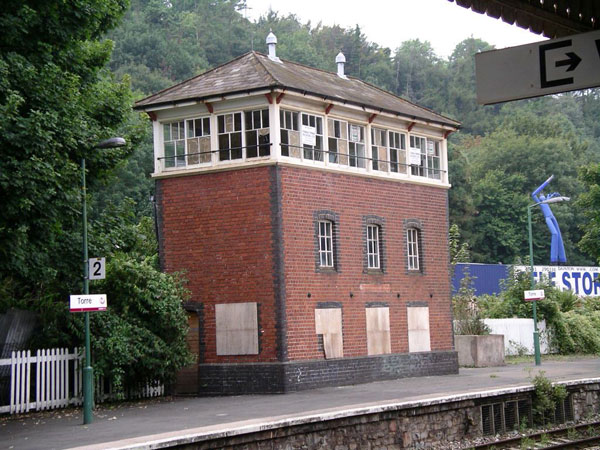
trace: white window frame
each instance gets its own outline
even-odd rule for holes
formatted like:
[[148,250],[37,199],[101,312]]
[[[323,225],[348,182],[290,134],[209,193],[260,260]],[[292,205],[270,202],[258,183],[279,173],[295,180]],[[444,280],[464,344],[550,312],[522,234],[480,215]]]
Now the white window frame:
[[[175,169],[186,166],[186,158],[187,154],[186,149],[186,138],[185,119],[162,122],[163,152],[164,169]],[[167,144],[173,144],[173,151],[172,155],[167,156]],[[178,152],[178,147],[181,143],[183,146],[183,153]],[[167,127],[169,130],[168,134],[165,132]],[[175,132],[176,134],[176,139],[173,139]]]
[[[243,111],[243,121],[242,125],[243,133],[243,155],[244,159],[266,158],[271,156],[270,122],[269,111],[268,107]],[[250,145],[248,142],[248,136],[253,133],[256,137],[256,156],[248,156],[248,150],[250,149]],[[267,131],[266,136],[268,137],[268,143],[260,143],[260,137],[265,135],[260,133],[265,130]],[[248,122],[248,118],[250,118],[251,128],[247,128]],[[261,154],[266,147],[266,154]]]
[[[292,145],[289,136],[290,132],[298,132],[298,143],[299,141],[298,151],[303,152],[300,133],[300,122],[301,118],[299,112],[284,109],[280,109],[280,137],[281,155],[284,157],[294,158],[294,156],[290,156],[290,149]],[[285,133],[285,144],[284,141],[284,131]]]
[[[437,140],[429,139],[427,141],[427,157],[426,155],[427,163],[427,174],[428,178],[434,179],[441,180],[441,141]],[[436,165],[436,160],[437,162],[437,168]]]
[[325,268],[333,268],[334,266],[333,230],[334,226],[332,221],[328,220],[318,220],[318,225],[319,258],[319,266]]
[[[341,164],[342,157],[347,160],[349,156],[348,133],[349,129],[347,121],[339,119],[327,118],[328,127],[327,131],[328,151],[328,164]],[[340,141],[344,141],[346,146],[346,153],[340,152]],[[335,142],[335,151],[332,151],[332,142]],[[329,127],[330,120],[333,127]],[[348,163],[344,164],[348,166]]]
[[[372,170],[377,171],[383,172],[388,171],[383,168],[387,167],[388,153],[388,138],[389,140],[388,132],[386,129],[375,127],[371,127],[371,164]],[[380,157],[379,152],[382,148],[387,153],[384,156],[385,160],[381,160]],[[377,138],[378,134],[385,142],[379,143]],[[377,150],[377,157],[374,156],[373,151],[375,147]]]
[[407,229],[406,239],[407,239],[407,266],[409,271],[420,271],[420,253],[421,251],[419,243],[420,239],[420,230],[415,227],[411,227]]
[[[403,174],[407,174],[407,145],[406,147],[407,139],[406,134],[398,131],[388,130],[388,151],[390,167],[389,168],[390,172]],[[400,152],[403,152],[404,156],[404,163],[400,163]],[[398,140],[397,146],[393,146],[391,142],[396,141],[396,137]]]
[[[187,166],[194,166],[204,164],[210,164],[212,159],[211,130],[211,123],[210,116],[201,116],[192,118],[185,119],[185,127],[186,139],[185,146]],[[189,141],[195,139],[198,141],[198,151],[200,148],[200,140],[208,138],[209,146],[209,152],[199,152],[190,153],[189,145]],[[200,121],[201,130],[201,134],[196,134],[196,121]],[[191,132],[190,122],[194,124],[193,136]],[[204,155],[208,155],[208,161],[202,161]],[[198,162],[192,163],[189,162],[195,158]],[[208,132],[206,132],[206,128],[208,128]]]
[[410,165],[410,173],[415,176],[419,176],[437,180],[442,180],[442,152],[443,154],[442,140],[427,138],[423,136],[410,135],[409,141],[410,148],[419,150],[421,157],[421,162],[419,166],[415,165]]
[[[217,127],[216,131],[217,141],[217,159],[219,164],[230,162],[243,161],[244,157],[243,147],[244,147],[244,111],[235,111],[233,112],[228,112],[216,115],[216,119]],[[240,136],[239,141],[239,146],[232,146],[232,136],[238,132]],[[221,148],[221,142],[220,140],[222,136],[227,136],[228,144],[227,148]],[[229,132],[227,129],[227,117],[232,116],[232,128]],[[222,116],[223,120],[223,132],[221,132],[219,121]],[[236,115],[239,115],[239,129],[236,129]],[[222,159],[222,155],[226,152],[227,158]],[[233,152],[235,152],[236,158],[233,157]],[[238,152],[239,150],[239,157],[237,157]]]
[[[367,165],[366,154],[366,148],[365,135],[366,131],[364,126],[356,124],[348,123],[347,129],[348,141],[348,165],[351,167],[356,167],[362,169],[366,169]],[[351,138],[351,133],[352,127],[358,127],[359,131],[359,140],[354,142]]]
[[[302,160],[309,160],[324,163],[325,158],[324,157],[325,152],[324,145],[324,121],[322,116],[304,112],[300,113],[300,120],[299,125],[301,134],[304,127],[312,127],[311,122],[314,118],[314,126],[316,133],[316,146],[301,143],[302,151]],[[306,116],[308,125],[304,125],[304,120]],[[315,158],[316,153],[320,155],[320,158]],[[319,135],[319,122],[321,131]],[[320,147],[319,144],[319,137],[320,139]],[[307,155],[313,156],[311,158]]]
[[381,227],[376,224],[368,224],[367,227],[367,269],[381,269],[380,258],[380,239]]

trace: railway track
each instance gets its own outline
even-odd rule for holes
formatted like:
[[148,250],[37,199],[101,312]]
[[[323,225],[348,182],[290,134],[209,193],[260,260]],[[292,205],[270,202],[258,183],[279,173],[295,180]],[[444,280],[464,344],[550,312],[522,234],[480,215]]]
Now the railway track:
[[600,420],[542,432],[536,432],[511,438],[502,439],[497,441],[480,444],[470,447],[473,449],[481,449],[498,450],[511,449],[511,450],[530,449],[600,449]]

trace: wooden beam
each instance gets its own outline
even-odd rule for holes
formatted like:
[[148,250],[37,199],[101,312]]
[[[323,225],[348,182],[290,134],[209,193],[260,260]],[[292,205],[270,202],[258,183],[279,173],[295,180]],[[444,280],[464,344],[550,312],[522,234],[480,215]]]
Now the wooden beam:
[[374,113],[372,114],[371,114],[368,120],[368,122],[369,124],[373,122],[374,120],[378,115],[379,114]]
[[157,120],[157,116],[155,112],[151,111],[146,111],[146,112],[149,117],[151,121],[155,121]]
[[446,130],[443,135],[444,139],[447,139],[448,136],[456,130]]
[[412,132],[411,131],[416,124],[415,122],[411,122],[408,127],[407,130],[408,132]]
[[212,115],[213,112],[213,107],[211,103],[209,102],[204,102],[204,103],[208,110]]
[[273,104],[273,100],[272,95],[271,93],[267,93],[265,94],[264,94],[267,99],[269,103],[269,104]]
[[279,104],[280,104],[281,101],[285,95],[285,93],[283,92],[279,94],[276,99],[276,103]]
[[334,105],[331,103],[326,107],[325,112],[325,114],[328,115],[331,110],[332,109]]

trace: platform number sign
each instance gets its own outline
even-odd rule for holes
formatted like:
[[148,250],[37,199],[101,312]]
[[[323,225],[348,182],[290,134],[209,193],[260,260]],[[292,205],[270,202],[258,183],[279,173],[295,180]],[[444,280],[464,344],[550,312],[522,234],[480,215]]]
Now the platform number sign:
[[100,258],[90,258],[88,261],[88,279],[93,280],[105,279],[105,258],[104,257]]

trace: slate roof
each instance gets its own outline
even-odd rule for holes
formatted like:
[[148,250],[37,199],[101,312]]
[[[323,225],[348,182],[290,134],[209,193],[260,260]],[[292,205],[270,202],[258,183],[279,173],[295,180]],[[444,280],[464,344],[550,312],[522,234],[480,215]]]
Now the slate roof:
[[190,101],[202,101],[216,96],[257,91],[267,89],[282,89],[319,96],[325,100],[333,100],[403,116],[408,119],[419,119],[452,127],[458,129],[460,123],[403,99],[353,77],[342,79],[336,74],[284,60],[280,63],[273,61],[263,54],[256,52],[249,52],[231,61],[197,76],[159,92],[137,102],[134,108],[140,110],[150,107],[173,105]]

